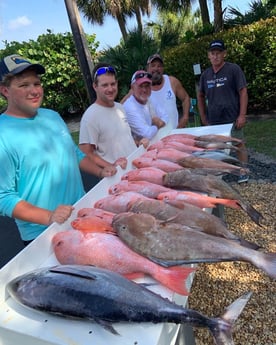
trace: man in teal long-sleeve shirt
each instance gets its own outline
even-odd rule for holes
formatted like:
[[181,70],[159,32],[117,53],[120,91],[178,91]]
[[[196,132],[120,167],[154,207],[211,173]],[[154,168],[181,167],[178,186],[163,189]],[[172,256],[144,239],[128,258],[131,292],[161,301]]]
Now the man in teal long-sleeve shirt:
[[58,113],[48,109],[40,108],[43,98],[43,90],[40,79],[40,75],[44,74],[45,70],[42,65],[33,63],[17,55],[10,55],[0,61],[0,94],[7,99],[8,105],[6,110],[0,117],[0,214],[15,218],[21,237],[25,244],[34,239],[53,222],[62,223],[69,218],[73,209],[72,205],[84,195],[84,190],[79,167],[85,171],[102,177],[113,175],[117,170],[113,167],[107,167],[103,168],[97,165],[89,158],[82,153],[74,143],[66,125]]

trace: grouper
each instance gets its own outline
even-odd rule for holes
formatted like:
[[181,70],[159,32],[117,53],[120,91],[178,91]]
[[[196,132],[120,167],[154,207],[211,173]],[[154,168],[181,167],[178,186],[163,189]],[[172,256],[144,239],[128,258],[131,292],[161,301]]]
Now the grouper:
[[166,266],[181,264],[196,263],[205,263],[229,261],[242,261],[250,263],[267,274],[272,279],[276,279],[276,253],[266,253],[251,249],[241,245],[235,241],[201,232],[200,229],[183,225],[178,223],[173,223],[159,220],[150,214],[146,213],[123,212],[114,216],[112,225],[123,242],[128,245],[131,249],[157,263]]
[[216,196],[221,198],[237,200],[241,207],[255,223],[261,226],[260,222],[263,218],[262,214],[259,212],[251,205],[245,200],[243,200],[239,192],[237,191],[231,186],[220,178],[216,176],[210,174],[200,173],[199,168],[196,172],[195,169],[180,169],[182,170],[167,173],[163,177],[163,185],[167,187],[174,188],[183,189],[201,192],[206,193],[209,195]]
[[56,314],[66,317],[73,317],[92,320],[113,333],[118,334],[112,324],[118,322],[147,322],[158,323],[169,322],[179,324],[189,324],[196,327],[207,327],[213,335],[215,345],[233,345],[232,330],[234,323],[242,311],[251,295],[248,291],[232,303],[221,317],[210,318],[192,309],[186,309],[151,291],[145,287],[127,279],[116,273],[91,266],[69,265],[58,265],[52,267],[40,268],[18,277],[8,283],[7,288],[10,295],[18,302],[23,305],[37,310]]

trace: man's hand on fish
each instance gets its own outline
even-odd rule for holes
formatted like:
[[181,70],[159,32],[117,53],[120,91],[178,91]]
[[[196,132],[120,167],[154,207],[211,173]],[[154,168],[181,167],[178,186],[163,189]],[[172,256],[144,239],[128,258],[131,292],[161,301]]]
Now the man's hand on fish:
[[149,139],[145,138],[143,138],[139,141],[138,146],[144,145],[142,146],[146,149],[149,145],[149,141],[150,143]]
[[122,169],[126,169],[127,163],[127,159],[125,157],[122,157],[118,158],[114,163],[115,168],[116,166],[120,166]]
[[101,178],[108,177],[115,175],[117,172],[117,170],[115,166],[111,165],[104,167],[101,171],[101,172],[100,176]]
[[59,205],[55,210],[51,212],[49,219],[49,225],[55,222],[59,223],[60,224],[64,223],[70,216],[72,212],[74,209],[75,208],[70,205]]

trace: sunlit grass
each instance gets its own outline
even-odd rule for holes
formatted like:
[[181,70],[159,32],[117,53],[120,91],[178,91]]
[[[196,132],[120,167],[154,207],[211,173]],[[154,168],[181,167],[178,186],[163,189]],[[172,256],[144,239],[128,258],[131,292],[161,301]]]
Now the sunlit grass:
[[244,131],[246,142],[247,147],[253,149],[257,152],[265,154],[271,157],[276,158],[276,119],[270,119],[268,120],[260,120],[252,121],[246,124]]

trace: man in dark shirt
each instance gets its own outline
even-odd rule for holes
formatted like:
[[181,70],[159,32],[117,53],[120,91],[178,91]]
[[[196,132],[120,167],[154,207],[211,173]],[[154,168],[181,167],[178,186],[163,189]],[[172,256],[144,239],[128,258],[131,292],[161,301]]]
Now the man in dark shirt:
[[[215,125],[233,123],[231,134],[232,136],[240,139],[244,139],[242,129],[246,122],[246,116],[248,100],[247,85],[245,76],[241,68],[236,64],[224,61],[227,53],[223,40],[215,40],[210,43],[208,51],[208,57],[212,66],[206,69],[202,74],[200,78],[198,93],[197,97],[198,101],[198,106],[201,119],[203,125]],[[239,145],[238,158],[246,168],[248,161],[248,154],[244,142]],[[247,182],[249,177],[245,174],[239,177],[238,183]]]

